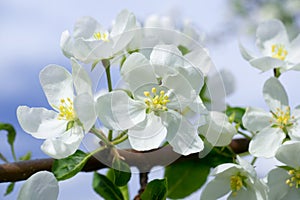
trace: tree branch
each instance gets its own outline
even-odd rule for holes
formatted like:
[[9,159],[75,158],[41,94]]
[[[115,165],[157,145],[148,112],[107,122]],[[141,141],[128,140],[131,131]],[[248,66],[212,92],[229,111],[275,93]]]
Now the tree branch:
[[[171,158],[167,161],[165,157],[160,155],[166,155],[172,151],[172,147],[167,147],[158,150],[157,152],[153,151],[147,152],[140,152],[132,151],[118,150],[119,154],[123,157],[130,166],[135,166],[139,169],[141,173],[145,173],[150,171],[153,166],[163,165],[164,166],[170,164],[175,160],[175,162],[179,162],[186,159],[198,159],[198,154],[192,154],[188,156],[182,156],[173,153]],[[54,159],[50,158],[46,159],[41,159],[33,160],[2,164],[0,166],[0,183],[5,182],[13,182],[25,180],[35,173],[42,170],[51,171],[52,166]],[[106,159],[107,161],[102,163],[103,157],[107,156],[107,151],[106,154],[98,154],[94,157],[90,158],[82,170],[84,172],[89,172],[109,167],[110,159]],[[248,151],[249,140],[245,139],[235,139],[231,142],[230,146],[233,151],[238,154]]]

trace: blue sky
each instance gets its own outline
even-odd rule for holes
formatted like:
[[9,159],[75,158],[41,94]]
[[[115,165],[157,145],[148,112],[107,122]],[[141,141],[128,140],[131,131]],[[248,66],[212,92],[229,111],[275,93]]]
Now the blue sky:
[[[67,29],[71,31],[76,20],[82,16],[91,15],[108,28],[118,12],[125,8],[135,13],[138,19],[143,20],[149,15],[154,13],[165,15],[176,13],[178,17],[190,19],[200,28],[209,34],[215,30],[226,28],[227,16],[226,10],[227,2],[222,0],[206,1],[189,0],[191,1],[170,0],[160,1],[162,0],[142,1],[135,0],[121,1],[113,0],[100,2],[95,0],[77,1],[60,1],[56,0],[39,1],[29,0],[25,1],[9,0],[2,0],[0,4],[0,102],[0,122],[12,123],[17,129],[16,153],[19,157],[29,150],[33,152],[33,158],[41,158],[46,156],[39,149],[41,141],[33,138],[21,130],[17,122],[15,113],[18,105],[25,105],[36,107],[49,107],[39,83],[38,75],[41,69],[49,64],[57,64],[70,68],[68,59],[63,56],[59,46],[60,36],[63,31]],[[269,77],[270,73],[261,74],[256,70],[248,65],[240,56],[237,44],[241,33],[233,33],[230,40],[220,39],[220,44],[216,46],[212,45],[208,47],[212,57],[218,69],[225,68],[229,70],[234,74],[236,81],[236,92],[226,100],[232,105],[265,107],[261,92],[264,81]],[[98,199],[91,188],[91,175],[80,174],[75,178],[62,183],[59,199],[71,198],[73,194],[76,199]],[[285,84],[292,106],[296,106],[300,95],[297,89],[297,83],[299,79],[299,73],[292,73],[288,72],[282,76],[281,81]],[[5,134],[0,134],[0,153],[9,154]],[[15,193],[5,198],[5,200],[16,199],[17,187]],[[161,170],[157,170],[151,177],[158,177],[162,175]],[[5,185],[0,184],[0,196],[4,193]],[[134,194],[138,189],[133,185],[129,187]],[[137,175],[133,175],[133,182],[137,183]],[[260,168],[263,172],[266,168]]]

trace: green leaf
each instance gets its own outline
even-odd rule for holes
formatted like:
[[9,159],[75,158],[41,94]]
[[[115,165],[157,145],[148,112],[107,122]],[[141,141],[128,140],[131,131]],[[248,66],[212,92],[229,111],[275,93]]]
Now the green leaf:
[[0,123],[0,131],[3,130],[7,131],[8,135],[7,133],[7,140],[11,148],[11,150],[14,160],[17,161],[14,149],[14,143],[16,136],[16,132],[14,128],[11,124],[8,124]]
[[210,170],[210,166],[208,165],[200,159],[198,160],[187,160],[180,162],[174,163],[166,167],[164,176],[167,178],[168,182],[168,192],[167,196],[174,199],[183,198],[191,194],[199,189],[205,183]]
[[129,165],[120,159],[115,157],[113,160],[112,166],[114,173],[114,183],[118,186],[122,186],[126,185],[129,181],[131,177],[131,174]]
[[[119,187],[120,190],[124,198],[124,200],[130,200],[129,192],[128,190],[128,186],[127,184],[124,186]],[[112,181],[113,183],[115,178],[114,171],[112,168],[109,168],[106,175],[108,179]]]
[[178,48],[180,50],[182,54],[183,55],[184,55],[190,52],[188,48],[182,45],[179,45]]
[[110,180],[105,176],[97,173],[95,171],[93,179],[93,188],[95,192],[105,199],[122,200],[124,200],[124,198],[119,188]]
[[8,142],[12,147],[13,145],[15,140],[16,134],[16,132],[13,126],[9,124],[6,124],[0,123],[0,130],[4,130],[8,132],[7,138]]
[[21,161],[30,160],[31,158],[31,154],[32,156],[31,152],[29,152],[23,156],[22,156],[18,159]]
[[4,195],[5,196],[10,195],[8,194],[12,193],[13,189],[14,189],[15,183],[13,182],[11,182],[8,186]]
[[74,154],[69,156],[69,157],[63,159],[55,160],[52,167],[52,171],[58,180],[65,180],[70,178],[74,176],[79,172],[81,171],[87,161],[90,157],[90,154],[87,154],[79,150],[77,150]]
[[8,163],[8,161],[4,155],[0,153],[0,159],[6,163]]
[[168,188],[167,180],[165,179],[160,179],[162,180],[156,179],[147,184],[147,185],[144,192],[142,193],[141,198],[143,200],[165,200],[167,197],[167,186]]

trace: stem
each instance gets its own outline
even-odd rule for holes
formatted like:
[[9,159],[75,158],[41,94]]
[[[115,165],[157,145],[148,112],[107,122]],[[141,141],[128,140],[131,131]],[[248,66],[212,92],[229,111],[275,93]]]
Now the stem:
[[244,133],[240,131],[238,131],[238,135],[239,134],[250,140],[253,139],[251,137]]
[[17,158],[15,152],[14,146],[12,144],[11,146],[11,150],[13,157],[14,161],[17,162]]
[[144,172],[146,173],[142,173],[138,174],[140,175],[140,187],[141,185],[140,191],[139,189],[137,196],[133,199],[136,200],[141,200],[141,196],[145,189],[148,183],[148,176],[149,172]]
[[89,131],[91,131],[91,133],[93,133],[104,142],[106,146],[112,146],[112,143],[110,142],[102,131],[95,128],[93,128]]
[[108,59],[104,59],[103,61],[102,59],[102,63],[105,69],[106,73],[108,87],[108,91],[111,92],[112,90],[112,84],[110,70],[110,63]]
[[126,140],[128,139],[128,135],[126,135],[122,137],[114,140],[113,139],[112,144],[116,145],[117,144],[121,143]]
[[113,139],[112,141],[114,141],[122,137],[127,134],[128,130],[121,132],[118,136]]
[[251,161],[251,165],[254,165],[257,159],[257,157],[253,157],[253,160]]
[[108,135],[108,140],[111,141],[112,141],[112,140],[113,134],[112,136],[113,131],[111,130],[109,130]]

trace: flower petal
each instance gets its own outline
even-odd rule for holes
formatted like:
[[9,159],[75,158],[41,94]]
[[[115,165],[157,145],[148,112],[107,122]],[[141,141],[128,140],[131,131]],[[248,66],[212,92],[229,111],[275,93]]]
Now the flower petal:
[[187,155],[198,152],[202,151],[204,148],[204,144],[203,142],[198,135],[196,127],[194,127],[182,116],[178,113],[174,111],[169,110],[169,111],[162,114],[162,116],[163,122],[167,129],[167,140],[171,146],[172,146],[174,151],[178,153],[183,155]]
[[168,71],[173,71],[176,66],[183,66],[183,57],[181,53],[177,47],[173,45],[156,45],[153,49],[151,54],[150,57],[150,61],[153,66],[154,66],[155,72],[159,77],[164,77],[169,74]]
[[263,71],[264,72],[269,70],[275,68],[281,67],[285,65],[285,62],[281,60],[267,56],[263,57],[255,58],[249,61],[250,64],[254,67]]
[[74,41],[74,46],[73,51],[74,57],[82,62],[87,63],[89,63],[108,58],[112,56],[112,42],[108,42],[100,40],[88,41],[84,40],[86,39],[79,38]]
[[60,66],[56,65],[49,65],[43,69],[40,73],[40,81],[48,101],[51,106],[55,109],[60,105],[60,100],[62,99],[66,99],[68,98],[73,99],[73,82],[71,74],[64,68]]
[[30,108],[26,106],[19,106],[17,109],[17,117],[20,124],[20,125],[24,131],[30,134],[34,137],[40,139],[45,139],[58,136],[59,135],[65,131],[66,129],[67,122],[63,120],[57,120],[58,115],[59,114],[51,110],[48,110],[44,108]]
[[240,41],[239,43],[239,49],[243,58],[248,61],[249,61],[255,58],[241,43]]
[[77,95],[79,95],[83,93],[87,93],[91,95],[92,95],[92,85],[91,80],[89,76],[83,67],[73,58],[71,58],[72,68],[72,76],[74,85],[76,92]]
[[214,64],[211,59],[208,52],[205,48],[199,47],[197,47],[197,48],[190,52],[185,55],[184,56],[184,57],[188,63],[195,67],[199,68],[205,76],[206,76],[212,67],[214,67]]
[[128,130],[129,141],[133,149],[140,151],[146,151],[157,148],[161,145],[167,134],[167,130],[166,129],[162,124],[161,118],[157,116],[152,112],[153,113],[148,114],[143,122]]
[[81,94],[75,97],[74,104],[75,111],[80,121],[83,125],[85,133],[86,132],[88,132],[92,127],[95,124],[97,117],[95,109],[95,103],[94,99],[90,94],[86,93],[82,94]]
[[69,156],[73,154],[78,149],[81,142],[84,136],[83,129],[79,126],[75,125],[75,126],[64,133],[61,137],[53,138],[52,138],[45,140],[41,147],[42,151],[51,157],[57,159],[61,159]]
[[43,171],[41,171],[34,174],[29,178],[26,181],[22,186],[18,195],[18,200],[42,200],[40,199],[47,200],[56,200],[58,197],[59,189],[58,182],[55,177],[51,172]]
[[271,120],[273,120],[272,116],[270,113],[263,110],[259,108],[248,107],[242,119],[243,124],[246,129],[255,133],[256,132],[261,130],[271,125],[270,119]]
[[268,175],[268,180],[267,184],[269,188],[269,199],[284,199],[285,195],[289,192],[290,189],[288,185],[285,183],[289,176],[286,170],[280,168],[276,168],[276,169],[271,170]]
[[268,127],[258,132],[253,138],[250,142],[249,146],[249,150],[250,154],[256,157],[261,157],[270,158],[274,156],[277,150],[282,143],[285,137],[285,135],[280,128],[274,128]]
[[113,52],[114,54],[120,51],[126,47],[135,35],[134,29],[136,29],[137,28],[136,23],[136,19],[133,13],[132,13],[125,9],[120,12],[117,17],[116,20],[115,24],[113,25],[112,30],[110,34],[111,37],[114,42],[113,48]]
[[300,149],[300,142],[293,142],[295,143],[284,144],[280,147],[279,148],[276,153],[276,154],[275,158],[291,167],[295,168],[299,168],[300,166],[300,159],[299,155]]
[[96,112],[98,116],[101,121],[107,128],[115,130],[126,130],[136,125],[144,120],[146,116],[146,111],[145,113],[146,106],[144,102],[136,101],[129,98],[127,94],[123,91],[115,91],[101,96],[97,99],[96,108]]
[[74,26],[73,35],[75,39],[80,38],[88,39],[92,37],[93,37],[94,33],[97,32],[103,32],[105,31],[99,23],[93,18],[88,16],[84,16],[77,20],[77,21]]
[[300,52],[299,54],[300,50],[300,35],[299,35],[291,42],[290,46],[286,59],[287,60],[295,64],[296,64],[300,63]]
[[149,83],[158,83],[158,82],[154,73],[154,70],[145,56],[139,53],[132,53],[126,60],[123,65],[121,69],[121,74],[124,80],[128,83],[131,90],[132,91],[134,91],[139,87]]
[[186,79],[190,84],[197,94],[199,94],[202,87],[203,87],[204,83],[204,77],[201,71],[197,68],[193,66],[189,65],[188,66],[182,67],[178,67],[177,69],[180,74],[184,77],[186,78]]
[[207,186],[203,189],[200,200],[215,200],[225,195],[231,191],[230,186],[230,179],[226,180],[228,179],[220,178],[216,177],[206,185]]
[[168,105],[173,109],[177,109],[181,111],[191,104],[195,99],[198,95],[189,81],[185,76],[180,73],[176,73],[178,74],[171,75],[162,80],[162,86],[166,87],[167,88],[175,95],[176,101],[172,101],[170,95],[170,102]]
[[271,19],[262,23],[258,26],[256,34],[257,40],[256,42],[258,47],[263,51],[265,55],[268,55],[267,52],[270,52],[271,55],[271,46],[275,44],[280,44],[284,45],[289,44],[289,39],[285,28],[281,21],[275,19]]
[[235,194],[236,193],[231,193],[229,197],[228,196],[228,200],[246,200],[244,199],[251,200],[257,200],[256,194],[255,190],[254,190],[250,188],[244,189],[246,188],[242,188]]
[[271,77],[265,83],[263,89],[263,94],[265,101],[269,107],[273,112],[276,112],[278,108],[282,109],[282,105],[286,106],[290,105],[288,103],[288,97],[286,92],[283,86],[279,81],[277,78]]
[[69,58],[73,56],[73,41],[70,35],[69,30],[68,32],[67,30],[63,32],[61,36],[60,42],[60,46],[64,55]]
[[198,128],[198,132],[201,134],[205,136],[205,137],[208,141],[210,143],[214,146],[225,146],[229,144],[231,142],[232,138],[236,132],[236,129],[228,122],[228,118],[227,117],[224,113],[212,111],[209,114],[206,118],[207,122],[205,125]]

